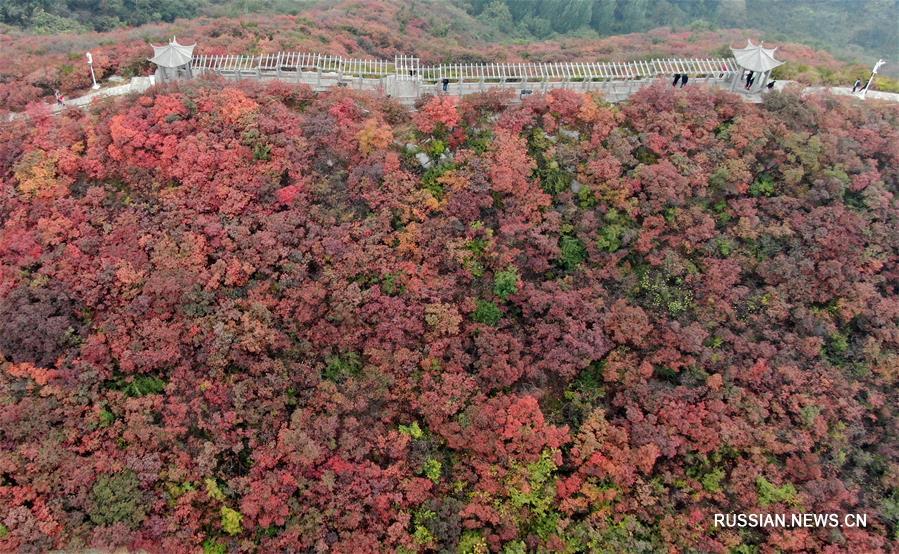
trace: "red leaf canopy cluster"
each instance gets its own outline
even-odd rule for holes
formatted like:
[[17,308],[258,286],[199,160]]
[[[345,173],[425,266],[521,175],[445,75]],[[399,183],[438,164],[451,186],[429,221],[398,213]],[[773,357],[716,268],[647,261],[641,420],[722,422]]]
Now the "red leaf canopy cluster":
[[[724,93],[653,86],[617,108],[573,91],[536,95],[515,106],[493,93],[454,102],[432,98],[414,115],[392,101],[339,90],[314,96],[307,88],[195,82],[86,111],[6,125],[0,134],[0,551],[122,546],[150,551],[515,552],[675,551],[888,551],[897,534],[897,375],[899,110],[889,107],[771,92],[759,107]],[[713,527],[714,513],[828,512],[869,514],[866,528],[739,530]]]

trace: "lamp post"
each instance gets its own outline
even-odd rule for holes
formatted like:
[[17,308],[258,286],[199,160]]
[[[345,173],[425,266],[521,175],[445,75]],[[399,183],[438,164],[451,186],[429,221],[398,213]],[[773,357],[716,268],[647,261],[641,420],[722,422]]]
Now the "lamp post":
[[878,72],[879,68],[886,63],[884,59],[879,59],[875,64],[872,70],[871,76],[868,80],[864,88],[860,91],[859,96],[864,99],[869,88],[875,76]]
[[100,85],[97,83],[93,67],[93,60],[91,52],[87,52],[86,55],[87,61],[90,71],[93,83],[92,88],[95,90],[100,88]]

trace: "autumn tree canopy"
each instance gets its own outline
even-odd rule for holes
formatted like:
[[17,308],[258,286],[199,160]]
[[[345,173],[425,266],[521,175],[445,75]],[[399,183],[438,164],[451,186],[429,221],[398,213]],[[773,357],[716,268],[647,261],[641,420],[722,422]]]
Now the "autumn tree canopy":
[[[899,209],[899,109],[825,97],[770,93],[762,105],[747,105],[729,93],[654,85],[615,108],[596,97],[560,90],[512,105],[500,94],[426,100],[415,114],[388,99],[337,90],[317,95],[302,87],[197,81],[53,118],[36,118],[0,127],[0,550],[22,552],[121,546],[153,552],[426,552],[889,551],[899,532],[897,381],[899,374]],[[742,530],[713,527],[713,513],[868,513],[867,528]]]

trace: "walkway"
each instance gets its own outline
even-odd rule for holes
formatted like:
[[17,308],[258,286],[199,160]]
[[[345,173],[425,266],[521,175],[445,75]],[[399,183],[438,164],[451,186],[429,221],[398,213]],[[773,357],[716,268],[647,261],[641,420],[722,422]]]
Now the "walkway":
[[[824,92],[828,92],[832,94],[844,96],[853,96],[857,98],[861,98],[858,93],[853,93],[851,87],[830,87],[814,86],[803,89],[802,95]],[[873,90],[869,90],[866,94],[865,99],[878,100],[893,102],[899,102],[899,94],[895,93],[885,92]]]
[[434,66],[422,66],[418,58],[411,56],[396,56],[392,62],[385,60],[344,58],[339,56],[291,52],[256,56],[223,55],[219,56],[198,55],[192,62],[191,69],[195,76],[212,73],[229,78],[285,81],[306,84],[318,91],[338,87],[373,91],[393,97],[409,105],[422,95],[443,92],[446,80],[446,93],[458,96],[480,92],[493,88],[510,89],[520,98],[529,94],[559,88],[581,91],[601,91],[609,102],[622,101],[660,76],[669,78],[678,73],[690,75],[690,82],[729,86],[739,68],[732,58],[655,59],[626,62],[579,62],[446,64]]
[[[704,85],[730,89],[734,79],[741,71],[732,58],[653,59],[628,62],[587,62],[448,64],[436,66],[421,66],[417,57],[396,56],[392,63],[385,60],[353,59],[317,54],[283,52],[261,56],[198,56],[190,63],[193,76],[212,74],[235,79],[277,80],[305,84],[318,91],[339,87],[370,91],[395,98],[409,106],[422,95],[443,93],[446,79],[446,94],[459,96],[499,88],[513,91],[517,102],[530,94],[559,88],[577,91],[598,91],[608,102],[620,102],[659,78],[672,79],[675,73],[689,74],[688,86]],[[87,107],[94,99],[142,92],[156,84],[156,78],[151,77],[133,77],[127,84],[101,89],[67,101],[64,106],[53,105],[50,110],[55,113],[72,106]],[[801,94],[825,92],[841,95],[853,95],[846,87],[806,87]],[[869,91],[867,98],[899,103],[899,94]],[[733,90],[748,102],[761,102],[762,94],[745,93],[739,85]],[[776,81],[775,89],[780,90],[792,82]],[[23,117],[22,112],[7,115],[7,121]]]

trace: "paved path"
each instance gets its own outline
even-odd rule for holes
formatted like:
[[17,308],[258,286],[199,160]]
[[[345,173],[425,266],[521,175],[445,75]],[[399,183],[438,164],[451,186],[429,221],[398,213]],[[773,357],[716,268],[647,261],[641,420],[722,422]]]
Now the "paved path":
[[702,84],[724,87],[729,85],[742,71],[733,58],[674,58],[641,60],[622,62],[465,63],[449,63],[433,66],[421,65],[418,57],[399,55],[392,60],[343,58],[339,56],[294,52],[280,52],[266,55],[201,55],[194,58],[188,72],[192,77],[212,73],[226,78],[282,81],[308,85],[317,91],[338,87],[369,91],[390,96],[411,107],[422,95],[444,93],[455,96],[462,96],[499,88],[511,91],[519,100],[527,95],[557,89],[581,91],[600,91],[608,101],[618,102],[660,78],[667,80],[678,74],[689,75],[692,85]]
[[[423,94],[442,94],[442,83],[423,78],[417,79],[398,78],[394,74],[371,79],[362,75],[354,77],[337,71],[302,71],[298,67],[297,71],[271,75],[253,70],[217,72],[207,68],[206,73],[215,73],[231,79],[278,80],[293,83],[307,84],[317,91],[321,91],[336,87],[370,91],[379,94],[389,94],[409,106]],[[652,77],[624,76],[612,77],[602,80],[582,77],[578,80],[537,80],[539,76],[531,78],[508,80],[501,77],[473,79],[461,78],[448,84],[446,93],[457,96],[476,93],[495,88],[503,88],[514,92],[516,102],[530,94],[544,92],[555,89],[565,89],[583,92],[596,91],[601,93],[605,99],[611,102],[624,101],[637,91],[658,81],[662,76]],[[107,98],[145,91],[156,84],[154,76],[132,78],[129,83],[100,89],[66,101],[64,105],[51,105],[50,112],[57,113],[69,107],[87,107],[96,99]],[[705,77],[691,78],[687,86],[710,86],[729,90],[733,73],[719,73]],[[824,93],[861,98],[858,94],[852,94],[850,87],[829,87],[815,86],[802,89],[802,95]],[[899,94],[876,91],[868,91],[867,99],[899,103]],[[747,93],[738,87],[734,91],[746,102],[761,103],[763,93]],[[782,90],[795,82],[789,81],[776,81],[774,90]],[[25,113],[11,113],[5,118],[9,121],[26,117]]]
[[[852,93],[851,87],[830,87],[814,86],[803,89],[802,95],[824,92],[829,92],[836,95],[847,96],[853,96],[857,98],[862,98],[858,93]],[[892,102],[899,102],[899,94],[873,90],[869,90],[866,94],[866,99],[871,100],[880,100]]]

